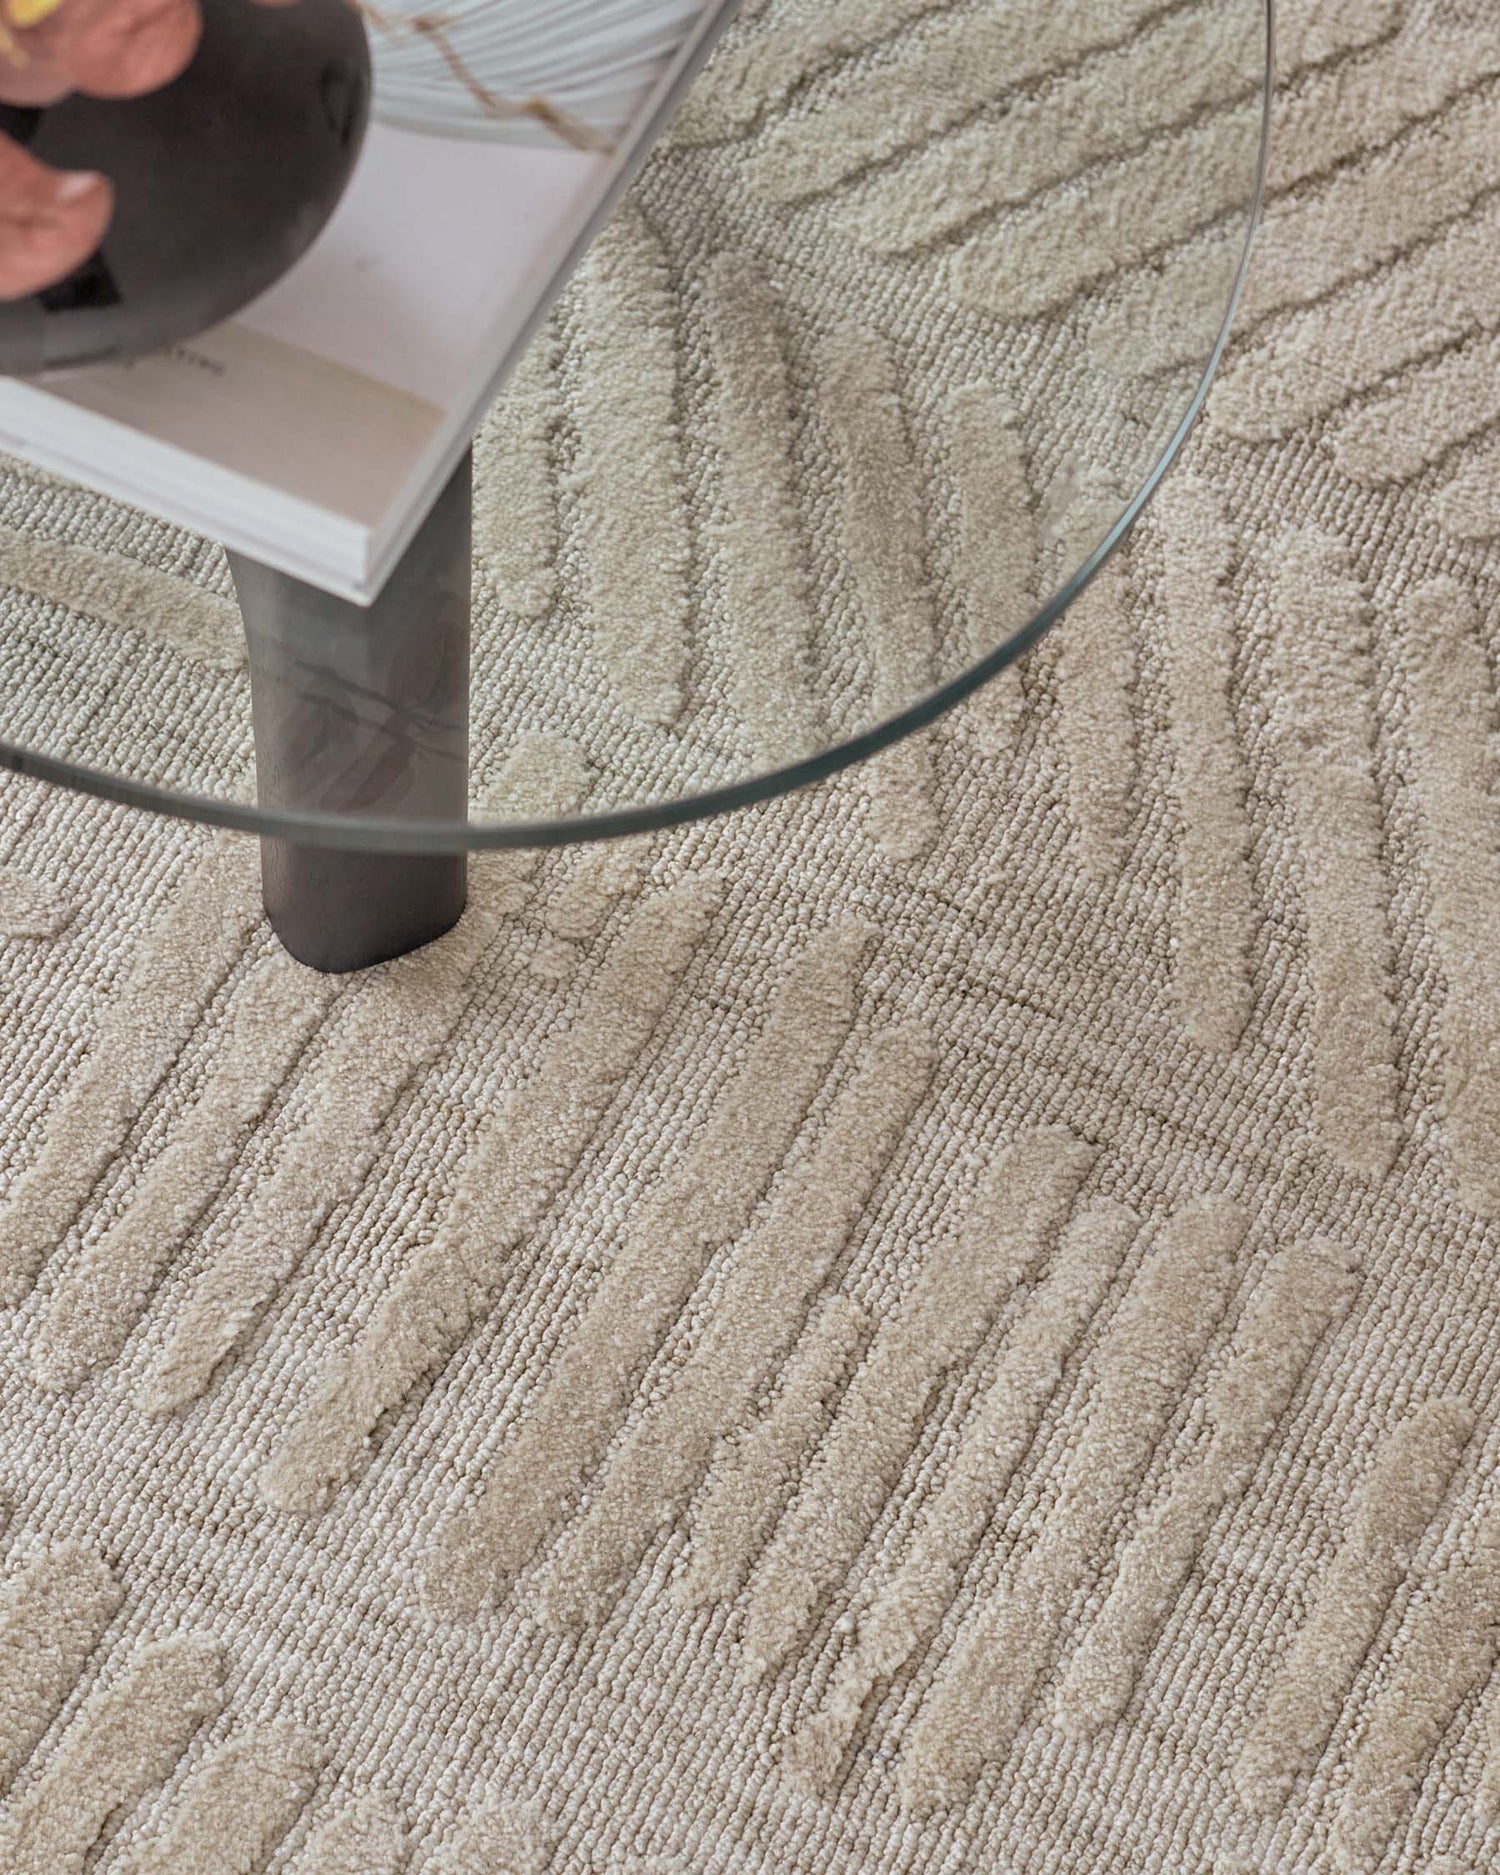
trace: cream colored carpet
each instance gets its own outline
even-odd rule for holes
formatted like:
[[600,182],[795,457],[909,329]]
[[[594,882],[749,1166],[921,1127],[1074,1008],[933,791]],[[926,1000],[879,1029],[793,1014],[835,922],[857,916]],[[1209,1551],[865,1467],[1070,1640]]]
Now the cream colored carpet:
[[[1083,628],[1078,615],[1027,666],[1013,747],[981,705],[928,741],[916,817],[882,818],[865,775],[720,825],[613,851],[479,862],[473,914],[442,946],[353,983],[317,980],[282,957],[257,914],[252,847],[8,781],[0,789],[0,1489],[9,1507],[0,1606],[0,1869],[382,1874],[989,1870],[1008,1875],[1292,1875],[1365,1870],[1481,1875],[1500,1866],[1500,828],[1494,739],[1500,550],[1500,39],[1489,4],[1308,3],[1251,301],[1206,424]],[[7,473],[7,653],[45,616],[113,645],[152,630],[186,723],[202,672],[234,645],[216,556],[105,504]],[[497,754],[496,789],[557,799],[591,786],[580,752],[546,726]]]

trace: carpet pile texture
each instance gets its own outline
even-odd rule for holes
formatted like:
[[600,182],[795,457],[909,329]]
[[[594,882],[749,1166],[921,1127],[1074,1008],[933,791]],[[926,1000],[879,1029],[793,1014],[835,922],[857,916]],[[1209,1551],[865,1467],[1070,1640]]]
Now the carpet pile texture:
[[[254,844],[6,780],[0,786],[0,1787],[0,1869],[219,1875],[719,1875],[720,1871],[1045,1875],[1479,1875],[1500,1865],[1500,48],[1490,6],[1453,0],[1296,0],[1264,235],[1243,318],[1201,429],[1108,579],[1013,678],[886,764],[734,819],[618,847],[477,860],[471,913],[439,946],[354,980],[319,979],[282,955],[259,914]],[[165,762],[210,682],[242,683],[218,551],[11,465],[0,471],[0,620],[16,684],[48,632],[157,673]],[[748,14],[626,218],[670,231],[681,147],[742,136],[793,193],[775,116],[804,69],[910,27],[926,0],[774,0]],[[677,710],[692,592],[666,505],[654,587],[637,588],[630,542],[605,539],[587,559],[623,635],[600,650],[628,711],[659,727]],[[532,370],[496,415],[479,510],[520,518],[488,569],[488,629],[549,616],[552,514],[502,480],[550,442]],[[641,281],[595,282],[548,339],[565,393],[640,426],[641,500],[657,499],[652,382],[590,384],[592,319],[642,319]],[[487,745],[490,799],[533,811],[608,789],[607,758],[563,718]],[[753,374],[768,342],[767,283],[731,254],[712,278],[723,342]],[[772,656],[722,699],[756,736],[799,733]],[[774,519],[775,436],[746,437],[740,513]],[[1202,273],[1226,229],[1163,229],[1152,267]],[[731,555],[726,602],[770,645],[763,583]],[[1136,334],[1178,369],[1182,335]]]

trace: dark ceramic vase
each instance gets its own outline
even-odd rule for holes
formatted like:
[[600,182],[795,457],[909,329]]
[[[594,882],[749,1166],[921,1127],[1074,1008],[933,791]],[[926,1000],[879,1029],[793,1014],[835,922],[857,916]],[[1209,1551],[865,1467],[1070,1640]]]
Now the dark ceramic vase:
[[23,375],[138,355],[185,339],[226,318],[273,285],[309,248],[344,193],[362,142],[370,104],[370,58],[363,24],[349,0],[300,0],[286,7],[263,7],[246,0],[202,0],[204,31],[199,51],[183,76],[149,97],[124,101],[73,97],[41,111],[0,106],[0,129],[57,169],[101,171],[115,184],[115,213],[99,251],[69,279],[27,300],[0,304],[0,374]]

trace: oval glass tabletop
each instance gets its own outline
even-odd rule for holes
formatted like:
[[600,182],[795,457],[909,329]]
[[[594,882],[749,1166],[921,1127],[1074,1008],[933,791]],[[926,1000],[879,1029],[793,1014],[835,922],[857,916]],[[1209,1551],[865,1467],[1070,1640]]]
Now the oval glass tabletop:
[[[1025,694],[1007,668],[1070,607],[1123,538],[1191,428],[1215,368],[1241,284],[1264,171],[1270,64],[1270,0],[747,0],[627,196],[598,237],[474,439],[468,819],[382,791],[377,762],[327,810],[289,807],[256,763],[250,673],[235,586],[221,548],[16,463],[0,460],[0,757],[10,766],[147,807],[326,845],[434,851],[541,844],[647,829],[743,805],[872,757],[871,824],[891,852],[919,853],[931,818],[932,723],[982,686],[961,731],[991,755],[1018,734]],[[423,736],[421,667],[391,744]],[[357,719],[369,700],[355,683],[323,706]],[[446,523],[462,528],[469,502],[460,487]],[[278,646],[294,681],[302,649]]]

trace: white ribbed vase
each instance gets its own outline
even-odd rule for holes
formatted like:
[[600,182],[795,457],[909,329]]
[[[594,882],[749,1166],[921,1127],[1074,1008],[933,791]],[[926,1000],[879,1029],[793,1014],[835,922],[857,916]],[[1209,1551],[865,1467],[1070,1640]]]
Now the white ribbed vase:
[[388,124],[429,134],[541,143],[561,141],[603,149],[618,141],[705,7],[705,0],[371,0],[365,9],[375,58],[375,113]]

